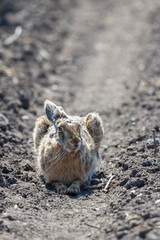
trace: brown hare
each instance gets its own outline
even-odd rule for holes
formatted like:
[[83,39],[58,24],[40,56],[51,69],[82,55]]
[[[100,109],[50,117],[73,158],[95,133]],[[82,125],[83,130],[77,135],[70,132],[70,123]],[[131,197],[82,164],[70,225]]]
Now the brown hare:
[[39,117],[36,121],[33,136],[35,152],[36,152],[38,160],[38,165],[45,178],[46,182],[52,184],[60,194],[78,194],[80,191],[80,185],[86,181],[91,179],[92,176],[95,172],[98,162],[98,151],[103,135],[103,128],[102,121],[100,117],[97,113],[90,113],[86,116],[82,117],[74,116],[70,116],[66,114],[62,107],[56,105],[50,101],[46,99],[44,106],[46,116]]

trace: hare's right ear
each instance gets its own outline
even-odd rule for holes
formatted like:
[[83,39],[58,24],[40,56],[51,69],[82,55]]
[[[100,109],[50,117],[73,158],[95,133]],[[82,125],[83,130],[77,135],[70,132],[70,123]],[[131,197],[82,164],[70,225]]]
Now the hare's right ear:
[[48,100],[47,99],[44,103],[44,107],[46,115],[48,119],[51,123],[55,124],[56,120],[59,118],[67,118],[67,114],[65,112],[62,107],[56,106],[55,104]]

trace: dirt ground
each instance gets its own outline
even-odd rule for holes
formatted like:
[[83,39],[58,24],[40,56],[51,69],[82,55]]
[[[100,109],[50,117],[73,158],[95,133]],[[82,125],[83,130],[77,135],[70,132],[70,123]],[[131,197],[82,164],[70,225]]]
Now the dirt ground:
[[[0,236],[1,240],[24,239],[53,239],[57,240],[86,239],[128,239],[160,240],[160,183],[159,179],[160,169],[159,139],[160,115],[160,0],[136,0],[132,1],[124,0],[119,1],[113,0],[27,0],[0,0],[0,7]],[[67,113],[82,116],[91,111],[99,112],[103,120],[105,132],[100,151],[100,162],[96,177],[105,178],[114,173],[115,177],[107,194],[102,189],[88,190],[82,189],[80,194],[74,197],[57,194],[51,186],[46,186],[36,171],[36,159],[33,152],[32,132],[36,118],[44,114],[43,103],[46,98],[59,105],[63,106]]]

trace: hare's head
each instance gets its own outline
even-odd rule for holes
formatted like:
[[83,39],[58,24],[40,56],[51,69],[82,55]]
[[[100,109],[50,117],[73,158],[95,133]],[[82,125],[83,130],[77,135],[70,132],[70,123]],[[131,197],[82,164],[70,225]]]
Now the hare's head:
[[77,121],[63,120],[64,121],[59,120],[57,125],[58,129],[59,138],[62,145],[67,152],[71,153],[78,152],[76,151],[80,150],[81,142],[80,134],[79,133],[80,129],[80,125]]
[[59,140],[60,143],[66,151],[70,153],[74,153],[80,150],[81,143],[80,132],[80,124],[78,120],[73,120],[68,118],[67,114],[65,112],[62,107],[56,105],[50,101],[46,100],[45,103],[44,107],[45,109],[46,115],[49,121],[54,125],[58,132]]

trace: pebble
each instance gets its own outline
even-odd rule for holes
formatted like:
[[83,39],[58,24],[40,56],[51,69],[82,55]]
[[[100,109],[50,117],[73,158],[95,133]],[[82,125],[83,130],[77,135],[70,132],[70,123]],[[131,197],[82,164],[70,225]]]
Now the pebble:
[[123,170],[127,170],[128,168],[128,164],[124,163],[122,165]]
[[159,234],[157,233],[156,235],[155,233],[151,231],[151,233],[150,231],[147,235],[146,233],[146,240],[159,240]]
[[0,174],[0,186],[3,186],[4,184],[3,177],[1,173]]
[[135,177],[138,172],[136,169],[133,169],[131,175],[129,176],[134,177]]
[[125,231],[121,231],[117,233],[117,238],[120,239],[124,237],[128,232],[127,230],[123,230]]
[[144,145],[140,147],[138,151],[139,152],[145,152],[145,146]]
[[5,166],[3,168],[2,166],[2,171],[3,173],[7,174],[12,171],[10,170],[12,169],[10,169]]
[[24,128],[25,127],[21,124],[19,124],[18,127],[19,132],[23,132]]
[[132,190],[130,195],[133,200],[136,196],[135,191],[136,190]]
[[144,186],[145,184],[144,180],[140,179],[135,179],[137,180],[132,180],[128,181],[128,182],[126,186],[127,189],[131,189],[129,188],[135,187],[140,188]]
[[121,161],[119,161],[116,166],[119,168],[120,167],[122,167],[123,170],[127,170],[129,168],[128,164]]
[[160,129],[159,125],[155,125],[154,129],[158,132],[160,131]]
[[156,143],[157,146],[158,144],[159,146],[159,138],[157,138],[156,137],[155,142],[154,144],[154,139],[150,138],[151,139],[148,139],[146,143],[147,143],[147,148],[154,148]]
[[127,151],[131,151],[135,150],[135,147],[131,146],[128,146],[127,149]]
[[6,131],[7,129],[7,124],[5,123],[1,123],[0,121],[0,129],[3,129],[1,130]]
[[159,199],[155,201],[155,204],[159,204],[160,203],[160,199]]
[[22,120],[29,120],[29,117],[26,115],[24,115],[20,118],[22,118]]
[[16,100],[12,101],[11,100],[8,104],[8,110],[12,110],[16,113],[18,113],[18,108],[20,104],[20,102]]
[[144,204],[145,202],[144,201],[140,199],[136,199],[136,201],[135,202],[140,205],[140,204]]
[[2,101],[5,96],[3,92],[0,92],[0,98]]
[[136,196],[140,198],[141,196],[142,198],[142,193],[140,193]]
[[146,167],[149,166],[147,167],[152,166],[152,164],[153,160],[150,158],[146,160],[142,163],[142,166]]
[[4,223],[3,222],[2,218],[1,220],[0,218],[0,224]]
[[120,186],[123,186],[128,182],[129,178],[125,178],[120,182]]
[[143,228],[145,229],[141,229],[139,233],[139,236],[144,239],[145,238],[147,233],[152,230],[150,229],[152,228]]
[[29,101],[28,97],[24,94],[20,94],[19,99],[20,99],[22,108],[27,109],[29,108]]
[[12,177],[10,177],[6,180],[11,184],[13,184],[17,183],[17,182],[16,178]]

